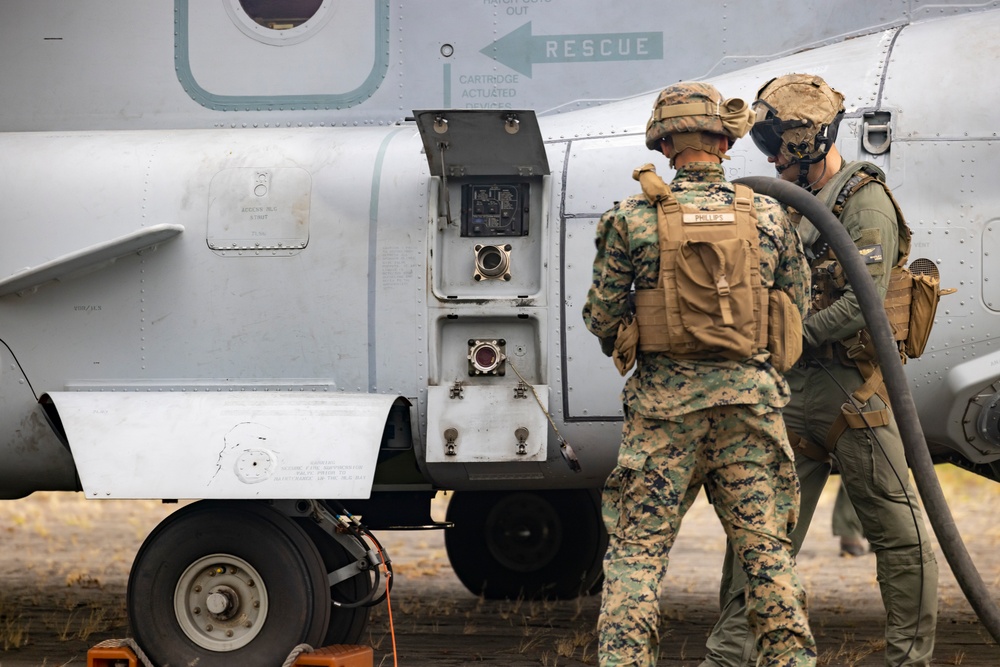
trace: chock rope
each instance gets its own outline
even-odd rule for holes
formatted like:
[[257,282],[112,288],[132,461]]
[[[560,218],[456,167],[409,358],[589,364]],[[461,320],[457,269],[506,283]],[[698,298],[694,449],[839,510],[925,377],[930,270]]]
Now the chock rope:
[[304,653],[310,653],[314,650],[311,645],[303,643],[295,646],[286,658],[281,667],[292,667],[300,654]]

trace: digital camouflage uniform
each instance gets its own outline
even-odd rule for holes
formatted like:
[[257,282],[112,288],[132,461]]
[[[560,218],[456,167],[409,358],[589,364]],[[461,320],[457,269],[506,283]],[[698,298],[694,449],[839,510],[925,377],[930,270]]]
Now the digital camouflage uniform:
[[[610,538],[604,568],[606,576],[599,623],[601,667],[620,665],[654,666],[658,653],[660,614],[659,592],[680,521],[704,484],[750,582],[749,619],[757,634],[763,665],[815,665],[815,645],[806,619],[804,593],[793,568],[787,532],[794,523],[799,491],[780,409],[789,401],[788,386],[769,363],[766,350],[745,361],[679,361],[664,354],[638,351],[636,368],[623,390],[625,421],[617,465],[609,477],[603,495],[603,514]],[[599,224],[593,281],[583,313],[587,328],[608,348],[629,308],[629,290],[656,288],[660,263],[656,209],[641,195],[628,198],[603,216]],[[785,290],[803,313],[807,304],[808,273],[797,235],[774,200],[756,194],[762,283]],[[718,163],[697,162],[680,169],[669,187],[680,204],[698,208],[731,204],[735,192]]]
[[[937,564],[909,474],[902,441],[894,419],[872,431],[848,428],[838,440],[832,454],[877,561],[877,576],[886,612],[886,664],[893,667],[929,665],[933,651],[937,605]],[[847,284],[839,301],[806,319],[803,326],[806,349],[799,364],[786,375],[793,397],[782,413],[789,429],[815,444],[824,442],[847,397],[864,383],[858,369],[824,353],[831,343],[851,336],[865,325],[854,291]],[[895,209],[883,186],[874,182],[864,186],[846,201],[839,220],[859,246],[881,245],[883,259],[868,264],[880,296],[885,297],[891,267],[899,257],[898,230]],[[727,553],[720,596],[722,615],[707,642],[708,656],[701,667],[739,667],[753,665],[753,638],[745,616],[744,576]],[[797,453],[796,467],[801,483],[801,505],[798,524],[791,535],[796,554],[801,546],[831,467]],[[829,206],[839,193],[826,187],[816,195]],[[861,411],[877,411],[888,406],[875,395]]]

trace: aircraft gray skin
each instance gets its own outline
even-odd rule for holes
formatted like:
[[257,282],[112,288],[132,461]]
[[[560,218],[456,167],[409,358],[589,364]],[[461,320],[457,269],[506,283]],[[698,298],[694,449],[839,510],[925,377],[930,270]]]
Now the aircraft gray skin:
[[[713,52],[690,38],[650,2],[635,2],[635,12],[601,2],[568,33],[565,2],[440,2],[441,16],[422,18],[384,3],[320,3],[310,19],[285,30],[258,26],[237,1],[176,3],[139,8],[131,3],[21,3],[0,9],[0,49],[5,95],[0,114],[0,161],[6,182],[0,266],[0,495],[13,499],[40,490],[83,491],[87,498],[205,499],[177,511],[152,532],[137,557],[129,583],[130,623],[153,659],[199,658],[199,664],[272,664],[297,643],[350,643],[362,635],[370,604],[382,599],[389,565],[368,528],[431,525],[429,502],[438,490],[455,490],[449,505],[448,555],[460,579],[476,594],[570,597],[596,588],[605,544],[596,498],[618,450],[621,379],[582,324],[580,312],[589,282],[596,221],[612,202],[638,190],[630,172],[648,159],[643,132],[656,90],[675,79],[708,78],[724,93],[751,101],[760,83],[792,70],[819,74],[848,98],[837,146],[846,159],[869,159],[883,168],[914,232],[911,267],[937,272],[958,293],[943,298],[927,352],[906,369],[932,454],[997,480],[1000,455],[1000,351],[995,350],[1000,287],[997,193],[983,179],[999,169],[994,111],[1000,11],[922,3],[858,2],[824,16],[785,2],[781,21],[757,21],[755,8],[725,6],[731,39]],[[729,177],[774,173],[746,138],[730,151]],[[684,9],[690,21],[717,20],[720,4]],[[291,621],[273,609],[304,609]]]

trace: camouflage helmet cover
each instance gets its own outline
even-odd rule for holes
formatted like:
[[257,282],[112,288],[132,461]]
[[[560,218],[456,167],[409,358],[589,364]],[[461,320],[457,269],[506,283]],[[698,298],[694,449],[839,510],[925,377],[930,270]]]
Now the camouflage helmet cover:
[[789,163],[800,162],[810,163],[820,161],[826,154],[836,138],[837,129],[844,110],[844,96],[832,88],[820,77],[807,74],[789,74],[770,80],[761,87],[754,102],[755,120],[751,133],[755,143],[762,151],[772,157],[776,157],[780,153]]
[[660,140],[672,134],[699,132],[709,132],[725,136],[730,140],[730,144],[747,133],[752,121],[752,113],[745,101],[735,98],[725,100],[713,85],[701,82],[683,82],[669,86],[661,91],[654,104],[652,114],[646,126],[646,147],[657,151]]

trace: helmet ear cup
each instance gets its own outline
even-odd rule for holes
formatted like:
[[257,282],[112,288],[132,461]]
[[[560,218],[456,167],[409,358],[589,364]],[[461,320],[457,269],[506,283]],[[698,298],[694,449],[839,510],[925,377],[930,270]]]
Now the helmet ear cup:
[[839,126],[843,118],[844,112],[842,109],[828,125],[823,126],[817,135],[815,148],[818,149],[822,148],[824,156],[829,151],[830,147],[834,145],[838,134]]

